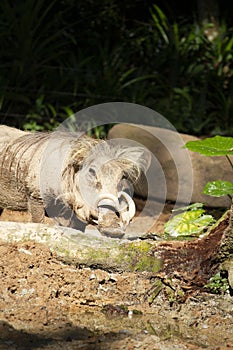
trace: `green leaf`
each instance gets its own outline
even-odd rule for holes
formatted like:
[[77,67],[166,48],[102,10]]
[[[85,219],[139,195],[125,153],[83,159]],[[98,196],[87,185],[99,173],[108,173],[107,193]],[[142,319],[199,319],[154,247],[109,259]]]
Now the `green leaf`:
[[152,18],[154,22],[156,28],[157,28],[163,39],[166,44],[169,44],[169,39],[167,34],[168,28],[168,21],[166,16],[163,12],[157,5],[153,5],[154,11],[152,9],[151,14]]
[[207,156],[216,156],[233,155],[233,138],[231,137],[215,136],[215,137],[202,140],[194,141],[190,141],[186,143],[185,147],[190,150],[201,154]]
[[192,211],[188,211],[184,213],[179,214],[175,216],[165,224],[164,229],[165,229],[165,233],[171,236],[172,237],[176,237],[199,236],[214,220],[212,216],[210,215],[203,215],[204,211],[203,209],[197,209]]
[[179,211],[196,210],[203,207],[203,203],[193,203],[193,204],[183,207],[182,207],[175,209],[171,210],[174,212]]
[[156,77],[152,74],[147,75],[141,76],[135,78],[128,81],[124,84],[122,85],[122,89],[123,89],[138,82],[143,81],[149,79],[153,79]]
[[220,197],[220,196],[229,195],[233,196],[233,183],[226,181],[217,180],[217,181],[208,182],[205,186],[203,191],[203,195],[204,194],[211,196]]
[[70,117],[75,114],[73,110],[69,107],[67,106],[62,107],[63,111],[64,110],[68,117]]

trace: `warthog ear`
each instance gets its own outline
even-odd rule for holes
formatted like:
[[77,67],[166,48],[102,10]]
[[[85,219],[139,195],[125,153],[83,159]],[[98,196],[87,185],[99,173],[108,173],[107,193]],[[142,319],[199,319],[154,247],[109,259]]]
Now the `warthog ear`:
[[132,164],[133,162],[135,166],[141,170],[139,171],[146,173],[151,163],[151,152],[145,148],[143,147],[127,147],[124,149],[122,149],[122,151],[120,155],[119,156],[120,159],[127,161]]

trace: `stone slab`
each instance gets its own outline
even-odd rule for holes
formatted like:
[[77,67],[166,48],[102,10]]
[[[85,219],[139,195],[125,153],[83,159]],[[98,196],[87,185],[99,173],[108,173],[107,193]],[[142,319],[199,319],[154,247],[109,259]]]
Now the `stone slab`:
[[179,133],[171,130],[149,126],[128,124],[116,124],[109,132],[108,139],[127,139],[135,141],[144,146],[151,151],[154,157],[146,177],[142,177],[139,182],[135,187],[136,194],[146,198],[147,194],[159,200],[169,200],[186,204],[192,202],[202,202],[211,207],[230,207],[230,200],[227,196],[219,198],[209,196],[202,194],[203,188],[208,181],[221,180],[232,181],[233,177],[232,170],[226,158],[224,157],[207,157],[183,148],[186,142],[199,139],[195,136]]

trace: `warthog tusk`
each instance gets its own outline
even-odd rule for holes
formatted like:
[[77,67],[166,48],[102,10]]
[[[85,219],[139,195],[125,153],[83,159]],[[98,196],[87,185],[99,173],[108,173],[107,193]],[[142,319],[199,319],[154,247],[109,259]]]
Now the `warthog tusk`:
[[97,208],[101,206],[108,205],[113,207],[117,209],[117,210],[119,209],[119,205],[118,198],[115,196],[111,194],[103,194],[99,196],[95,206]]
[[[108,211],[110,209],[106,208],[100,208],[105,206],[107,207],[111,207],[116,210],[119,214],[123,225],[128,225],[130,221],[134,216],[136,212],[135,204],[132,198],[126,192],[122,191],[118,193],[118,198],[115,196],[111,194],[103,194],[99,197],[97,202],[96,205],[96,209],[97,207],[100,215],[99,218],[100,220],[103,214],[103,213]],[[123,204],[122,201],[122,197],[123,199]]]
[[[128,205],[129,210],[126,213],[122,212],[122,215],[127,213],[129,217],[129,220],[131,220],[134,216],[136,212],[136,208],[133,200],[126,192],[123,191],[119,193],[120,197],[124,197],[125,200]],[[121,209],[120,212],[122,211]]]

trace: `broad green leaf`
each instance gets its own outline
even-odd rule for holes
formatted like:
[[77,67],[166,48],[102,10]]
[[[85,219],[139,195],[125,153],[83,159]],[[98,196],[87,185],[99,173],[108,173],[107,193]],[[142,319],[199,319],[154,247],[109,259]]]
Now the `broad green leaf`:
[[202,203],[193,203],[193,204],[183,207],[182,207],[172,210],[173,212],[180,211],[195,210],[203,207],[204,204]]
[[217,181],[208,182],[205,186],[203,191],[203,195],[204,194],[211,196],[220,197],[220,196],[229,195],[233,196],[233,183],[226,181],[217,180]]
[[203,209],[197,209],[192,211],[188,211],[184,213],[179,214],[175,216],[165,224],[164,229],[165,227],[165,233],[171,236],[171,237],[175,237],[177,238],[179,237],[198,236],[214,221],[213,217],[210,215],[203,215],[204,211]]
[[185,147],[190,150],[201,154],[207,156],[216,156],[233,155],[233,138],[231,137],[215,136],[215,137],[202,140],[194,141],[190,141],[186,143]]

